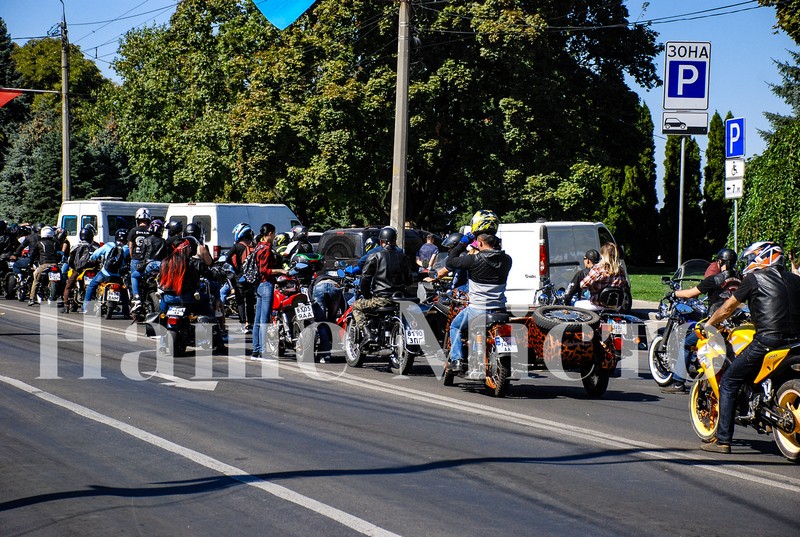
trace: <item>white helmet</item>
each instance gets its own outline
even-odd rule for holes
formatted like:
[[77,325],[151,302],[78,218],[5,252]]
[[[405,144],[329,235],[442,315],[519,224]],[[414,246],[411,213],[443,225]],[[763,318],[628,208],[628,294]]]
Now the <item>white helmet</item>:
[[136,220],[151,220],[151,215],[149,209],[142,207],[137,210],[135,217]]
[[55,233],[54,229],[50,226],[46,226],[41,229],[40,236],[43,238],[54,238],[55,234]]

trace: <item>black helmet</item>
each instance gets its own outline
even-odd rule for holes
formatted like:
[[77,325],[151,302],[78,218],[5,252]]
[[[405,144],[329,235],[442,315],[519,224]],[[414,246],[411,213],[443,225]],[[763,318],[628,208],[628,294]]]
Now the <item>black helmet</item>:
[[276,247],[287,246],[291,242],[291,238],[289,234],[285,232],[276,235],[274,240],[274,244]]
[[166,228],[169,236],[177,236],[181,234],[183,230],[183,224],[179,221],[171,221],[166,224]]
[[86,226],[80,230],[79,237],[81,241],[92,242],[94,238],[95,234],[94,229],[90,226]]
[[32,230],[33,233],[39,233],[45,226],[46,225],[40,222],[33,225]]
[[198,247],[199,241],[192,235],[184,235],[184,239],[189,242],[190,251],[190,255],[193,256],[197,254]]
[[462,239],[464,235],[458,232],[449,234],[446,238],[442,243],[442,247],[448,248],[449,249],[455,247]]
[[19,225],[15,230],[18,237],[22,237],[30,235],[32,231],[30,227],[25,225]]
[[397,231],[392,227],[387,226],[381,229],[379,233],[379,239],[388,243],[392,243],[396,242],[397,238]]
[[123,228],[122,229],[118,229],[115,234],[115,241],[118,243],[122,243],[123,245],[128,242],[127,241],[128,230]]
[[151,223],[148,229],[151,234],[157,236],[161,236],[163,231],[164,225],[163,221],[159,219],[151,220]]
[[193,237],[199,242],[197,243],[202,243],[204,233],[203,229],[201,225],[196,223],[190,223],[183,229],[183,237]]
[[57,240],[62,243],[67,239],[68,233],[66,229],[59,227],[55,229],[55,235]]
[[735,262],[738,257],[736,253],[733,249],[727,248],[722,248],[716,255],[715,260],[721,260],[726,262],[726,264],[729,262]]

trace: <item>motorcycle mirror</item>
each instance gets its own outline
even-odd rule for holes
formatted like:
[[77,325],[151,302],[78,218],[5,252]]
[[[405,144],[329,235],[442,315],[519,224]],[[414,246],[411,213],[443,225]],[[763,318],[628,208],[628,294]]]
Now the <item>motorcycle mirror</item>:
[[671,282],[671,280],[669,276],[662,276],[661,281],[662,284],[665,285],[669,285]]
[[345,277],[345,272],[343,269],[339,268],[337,271],[337,273],[338,277],[343,278]]

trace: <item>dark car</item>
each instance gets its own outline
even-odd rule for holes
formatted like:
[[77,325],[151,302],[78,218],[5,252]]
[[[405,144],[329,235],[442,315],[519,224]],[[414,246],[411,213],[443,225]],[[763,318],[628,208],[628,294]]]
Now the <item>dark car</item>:
[[[332,270],[340,266],[350,265],[358,261],[364,254],[364,244],[369,237],[377,238],[382,227],[371,226],[362,228],[355,228],[335,229],[324,232],[319,242],[317,252],[323,255],[325,260],[325,270]],[[425,242],[428,231],[412,229],[405,229],[405,244],[403,250],[409,258],[412,272],[418,272],[415,260],[417,251]],[[442,239],[435,235],[434,242],[437,246],[441,245]]]

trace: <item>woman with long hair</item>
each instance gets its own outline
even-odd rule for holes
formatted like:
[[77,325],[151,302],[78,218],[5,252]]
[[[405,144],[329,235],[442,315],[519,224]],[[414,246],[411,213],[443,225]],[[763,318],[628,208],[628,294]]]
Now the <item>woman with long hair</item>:
[[580,288],[589,290],[590,296],[589,300],[580,300],[575,303],[576,307],[595,311],[604,309],[599,302],[600,292],[607,287],[619,287],[625,291],[629,287],[626,274],[620,263],[617,247],[614,243],[609,242],[602,245],[600,251],[600,262],[594,265],[587,276],[581,280]]

